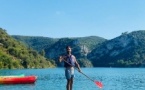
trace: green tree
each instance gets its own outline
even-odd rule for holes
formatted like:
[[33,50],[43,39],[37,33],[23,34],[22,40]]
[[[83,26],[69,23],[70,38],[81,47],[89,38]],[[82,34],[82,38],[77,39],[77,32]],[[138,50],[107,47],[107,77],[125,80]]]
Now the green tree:
[[40,51],[40,55],[45,56],[45,53],[44,49]]

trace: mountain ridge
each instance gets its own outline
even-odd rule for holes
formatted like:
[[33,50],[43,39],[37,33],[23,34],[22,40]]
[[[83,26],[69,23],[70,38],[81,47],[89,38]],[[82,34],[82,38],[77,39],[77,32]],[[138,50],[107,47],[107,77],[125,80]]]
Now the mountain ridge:
[[[57,41],[53,43],[50,47],[46,47],[44,50],[45,52],[45,56],[48,58],[52,58],[58,64],[57,62],[58,56],[64,54],[65,52],[65,46],[69,45],[73,48],[73,52],[72,53],[77,57],[81,64],[82,63],[88,60],[88,62],[80,66],[84,66],[87,67],[88,63],[92,63],[88,65],[92,66],[91,65],[95,67],[144,67],[145,60],[145,56],[143,52],[145,52],[144,50],[145,50],[144,46],[145,44],[145,30],[137,30],[139,31],[134,31],[129,33],[127,32],[122,33],[121,35],[112,39],[108,40],[97,36],[80,37],[78,38],[79,37],[71,38],[73,37],[67,38],[61,38],[57,39]],[[96,37],[96,39],[93,40],[94,37]],[[100,38],[97,40],[97,37]]]

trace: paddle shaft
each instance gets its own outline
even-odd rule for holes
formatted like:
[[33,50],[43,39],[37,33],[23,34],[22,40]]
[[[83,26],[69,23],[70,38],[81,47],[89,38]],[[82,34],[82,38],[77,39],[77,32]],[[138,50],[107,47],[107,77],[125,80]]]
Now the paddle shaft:
[[89,79],[94,82],[95,81],[82,72],[79,73],[81,73]]
[[[82,72],[79,72],[82,74],[92,81],[94,82],[95,81]],[[67,61],[63,60],[65,62],[76,69],[77,71],[78,69],[77,68],[73,66],[69,63]]]

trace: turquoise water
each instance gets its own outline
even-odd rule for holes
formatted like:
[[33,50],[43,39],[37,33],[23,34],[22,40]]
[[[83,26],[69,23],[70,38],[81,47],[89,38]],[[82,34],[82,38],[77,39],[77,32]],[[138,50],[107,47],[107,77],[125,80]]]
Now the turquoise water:
[[[73,90],[145,90],[145,68],[82,68],[83,73],[84,73],[91,78],[97,81],[101,81],[103,83],[104,87],[101,89],[100,89],[96,86],[94,82],[91,81],[83,75],[75,71],[75,76]],[[28,84],[10,85],[0,85],[0,90],[65,90],[66,80],[64,76],[64,68],[49,68],[47,69],[32,69],[14,70],[0,70],[0,75],[12,75],[23,74],[23,73],[26,75],[35,75],[39,77],[35,83],[36,84]]]

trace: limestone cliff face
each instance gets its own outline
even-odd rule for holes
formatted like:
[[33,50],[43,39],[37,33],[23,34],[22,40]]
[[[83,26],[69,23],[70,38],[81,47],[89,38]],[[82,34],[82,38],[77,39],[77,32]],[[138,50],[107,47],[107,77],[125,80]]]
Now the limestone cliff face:
[[[45,48],[46,56],[53,59],[54,59],[58,58],[60,55],[64,55],[66,51],[65,52],[65,47],[68,45],[72,47],[72,54],[73,54],[78,58],[86,57],[88,54],[89,53],[96,47],[93,46],[97,46],[96,45],[103,42],[104,40],[105,42],[105,39],[91,36],[90,37],[76,38],[64,38],[60,39],[60,40],[50,47],[46,49]],[[94,39],[93,40],[93,41],[90,40]]]

